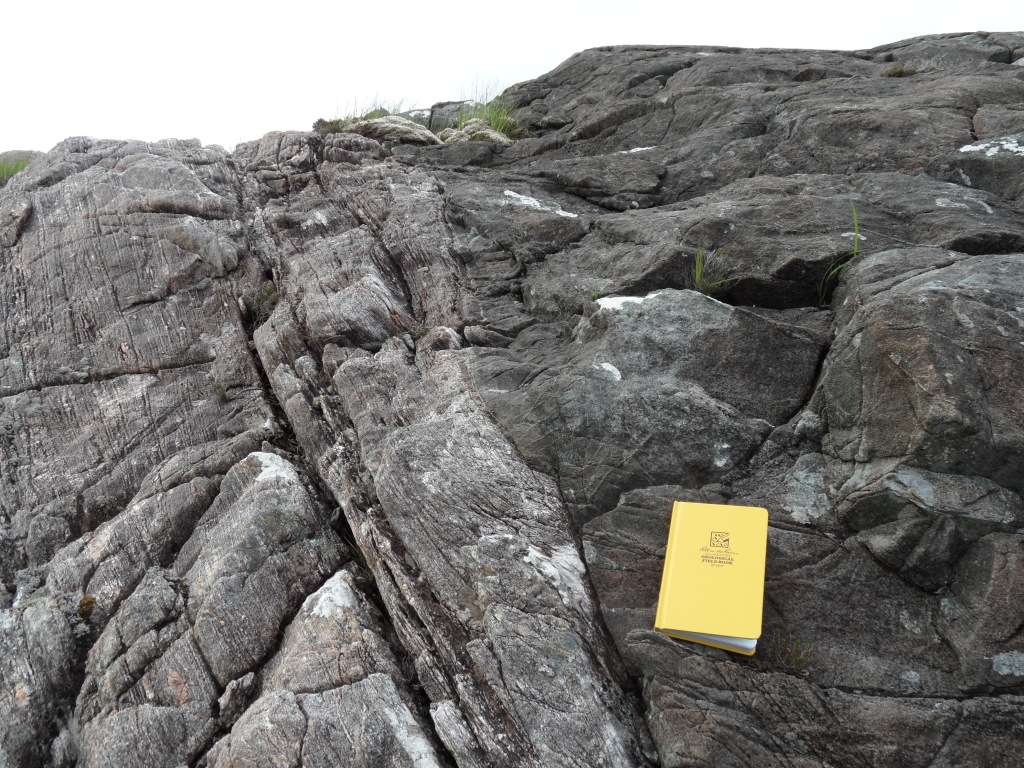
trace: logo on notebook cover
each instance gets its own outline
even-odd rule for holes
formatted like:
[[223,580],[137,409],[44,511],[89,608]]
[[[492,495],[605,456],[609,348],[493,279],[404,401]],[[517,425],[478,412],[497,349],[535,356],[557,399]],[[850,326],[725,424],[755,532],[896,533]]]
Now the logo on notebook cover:
[[710,547],[727,548],[730,546],[729,532],[720,532],[712,531],[710,537]]

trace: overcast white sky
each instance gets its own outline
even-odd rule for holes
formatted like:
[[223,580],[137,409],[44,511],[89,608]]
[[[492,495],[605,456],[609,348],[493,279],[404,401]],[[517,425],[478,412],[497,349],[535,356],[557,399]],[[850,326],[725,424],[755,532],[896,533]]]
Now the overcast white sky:
[[209,0],[14,0],[1,10],[0,71],[5,95],[0,123],[0,149],[47,149],[70,135],[125,139],[198,138],[204,143],[231,146],[279,129],[308,130],[315,118],[341,116],[378,100],[413,107],[466,97],[493,83],[499,89],[546,73],[580,49],[611,44],[659,44],[858,49],[930,33],[1024,30],[1024,3],[1017,0],[956,1],[934,0],[855,0],[841,3],[818,0],[761,0],[642,2],[555,0],[435,0],[415,3],[288,0],[280,3]]

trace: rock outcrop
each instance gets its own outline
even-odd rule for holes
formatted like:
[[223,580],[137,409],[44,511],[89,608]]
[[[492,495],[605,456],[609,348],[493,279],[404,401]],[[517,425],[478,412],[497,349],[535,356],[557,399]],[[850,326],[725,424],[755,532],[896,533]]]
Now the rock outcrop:
[[[2,766],[460,766],[946,766],[1014,764],[1024,741],[1024,34],[933,35],[858,53],[639,46],[591,49],[504,94],[533,136],[515,141],[440,141],[397,117],[343,133],[272,133],[228,152],[193,142],[66,140],[11,179],[0,192],[0,758]],[[764,635],[754,658],[671,640],[651,630],[672,499],[762,505],[770,510]],[[694,274],[696,253],[718,253],[725,273],[713,299]]]

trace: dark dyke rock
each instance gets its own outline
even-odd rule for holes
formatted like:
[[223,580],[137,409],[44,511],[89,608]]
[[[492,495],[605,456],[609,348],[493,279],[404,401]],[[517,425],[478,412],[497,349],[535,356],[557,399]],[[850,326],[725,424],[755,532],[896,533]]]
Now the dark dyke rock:
[[[342,133],[273,132],[228,152],[194,142],[64,141],[0,188],[0,765],[16,767],[491,766],[943,766],[1015,764],[1024,735],[1024,147],[1024,37],[1017,33],[938,34],[856,52],[638,46],[594,48],[503,94],[532,136],[515,141],[442,142],[425,126],[396,116],[353,124]],[[672,640],[652,630],[673,500],[766,506],[770,514],[763,635],[753,658]],[[461,105],[434,108],[439,130]]]
[[487,350],[470,363],[478,390],[491,412],[533,466],[560,479],[562,492],[579,523],[614,505],[620,492],[653,482],[683,482],[697,487],[723,478],[747,461],[773,427],[788,420],[809,396],[825,339],[788,322],[780,312],[759,314],[724,304],[695,291],[667,289],[640,297],[598,298],[594,312],[572,329],[539,324],[523,332],[507,351]]

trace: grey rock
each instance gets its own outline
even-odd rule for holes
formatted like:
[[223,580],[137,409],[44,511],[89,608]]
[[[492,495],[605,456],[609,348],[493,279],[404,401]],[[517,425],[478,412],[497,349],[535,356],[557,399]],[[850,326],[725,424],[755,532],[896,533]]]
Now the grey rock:
[[1021,277],[1024,259],[1019,253],[1001,256],[973,257],[909,277],[871,297],[859,308],[837,338],[826,361],[819,393],[821,410],[831,432],[824,444],[833,456],[862,463],[885,457],[905,457],[909,463],[931,471],[986,477],[1019,493],[1024,472],[1019,456],[1022,420],[1017,391],[1006,367],[1019,344],[1022,326],[1015,320],[1021,301]]
[[386,639],[386,632],[379,616],[360,583],[359,572],[351,562],[327,580],[321,588],[309,596],[287,629],[277,652],[261,671],[260,690],[265,692],[286,689],[298,693],[328,690],[357,682],[373,674],[384,672],[399,680],[403,674]]
[[[357,569],[349,563],[308,598],[286,630],[279,649],[262,670],[258,684],[261,696],[249,706],[244,702],[236,714],[221,707],[221,719],[234,724],[229,735],[218,741],[208,754],[209,766],[251,765],[276,760],[282,744],[295,745],[289,748],[310,765],[444,765],[427,725],[419,715],[403,683],[405,679],[386,639],[380,620],[360,585]],[[247,695],[257,687],[251,672],[241,679]]]
[[[865,723],[879,718],[914,723],[933,707],[959,715],[930,724],[935,733],[959,733],[960,692],[964,680],[981,674],[1008,686],[1014,686],[1017,651],[1008,651],[996,661],[968,628],[967,612],[995,611],[1006,583],[991,584],[989,567],[1010,574],[1002,558],[1015,556],[1016,537],[979,549],[961,567],[956,597],[943,599],[941,608],[892,577],[885,577],[863,551],[776,527],[770,530],[765,630],[754,666],[732,663],[723,652],[673,642],[651,631],[672,499],[716,501],[712,493],[666,487],[628,493],[615,510],[588,523],[583,532],[588,562],[608,625],[625,658],[643,680],[645,700],[659,716],[650,723],[663,763],[681,766],[695,755],[725,764],[773,764],[792,752],[790,759],[817,765],[837,759],[829,753]],[[929,732],[895,730],[874,733],[873,751],[928,756]],[[1005,716],[997,716],[994,722],[972,726],[983,730],[993,760],[1008,760],[1016,736],[1004,733]],[[985,613],[985,636],[1005,636],[1018,611],[1007,606],[1008,614],[996,623]],[[1004,701],[969,699],[969,708],[999,712]],[[872,584],[870,601],[860,601],[849,588],[863,579]],[[735,762],[733,737],[738,732],[745,733],[743,760]],[[765,708],[775,696],[789,702],[783,711],[770,715]],[[951,636],[958,642],[956,656],[945,645]],[[828,593],[814,598],[804,584]],[[833,734],[825,739],[813,734],[821,729]],[[806,708],[807,697],[823,706]],[[700,711],[685,702],[703,702]],[[747,681],[722,679],[737,674]],[[698,727],[696,717],[711,728]]]
[[[121,509],[151,468],[179,450],[260,428],[271,414],[254,384],[258,378],[244,345],[244,330],[229,287],[211,282],[236,266],[241,233],[227,218],[235,205],[233,190],[224,172],[223,153],[195,146],[145,145],[128,142],[88,143],[69,140],[51,151],[47,163],[32,164],[18,181],[19,194],[33,194],[31,223],[4,256],[3,292],[20,298],[5,315],[0,355],[0,400],[7,433],[0,446],[10,479],[1,492],[5,510],[24,509],[64,520],[73,536],[88,531]],[[44,317],[53,339],[42,345],[32,328],[27,300],[62,306]],[[44,481],[37,474],[47,465],[31,446],[35,440],[60,468]],[[240,394],[226,403],[213,396],[215,382]],[[57,181],[52,175],[60,168],[69,175]],[[105,155],[109,170],[95,165]],[[18,557],[17,565],[38,563]]]
[[459,116],[464,110],[473,103],[469,100],[455,101],[439,102],[432,105],[430,109],[427,127],[436,132],[440,133],[443,129],[453,127],[456,123]]
[[[824,687],[860,687],[897,694],[908,691],[906,658],[914,657],[914,692],[955,697],[959,691],[959,668],[937,628],[937,606],[918,591],[886,571],[854,542],[842,547],[827,537],[788,527],[771,528],[769,535],[769,565],[767,570],[765,626],[756,658],[763,669],[798,676]],[[642,649],[650,642],[673,499],[721,503],[712,486],[696,491],[670,485],[629,492],[614,510],[588,523],[582,532],[588,562],[605,617],[621,653],[643,675],[653,670]],[[864,604],[848,586],[863,579],[873,582],[872,603]],[[858,632],[845,632],[841,629],[855,618]],[[791,650],[797,640],[806,651],[804,655]],[[806,584],[826,593],[813,598]],[[889,654],[886,646],[903,650]]]
[[[343,547],[290,464],[274,454],[252,453],[228,472],[215,499],[180,549],[170,570],[151,569],[110,620],[90,652],[76,710],[82,723],[83,765],[119,764],[173,765],[194,760],[216,731],[215,703],[247,684],[235,682],[251,673],[272,650],[278,633],[299,602],[338,565]],[[155,730],[158,736],[143,737],[147,730]]]
[[939,629],[959,656],[965,680],[964,688],[971,691],[994,689],[1017,690],[1022,677],[1019,661],[1024,657],[1024,646],[1019,632],[1021,612],[1016,596],[1020,594],[1021,560],[1024,550],[1024,538],[1019,534],[993,533],[976,542],[957,564],[949,595],[942,600]]
[[227,685],[224,692],[218,700],[219,719],[221,723],[232,724],[247,707],[250,702],[255,679],[254,673],[250,672],[242,677],[232,681]]
[[376,140],[349,133],[329,134],[323,138],[323,156],[325,161],[340,163],[345,162],[357,165],[367,161],[382,160],[388,156],[388,152]]
[[0,245],[11,247],[16,243],[22,229],[32,210],[31,202],[23,198],[12,201],[0,215]]
[[0,631],[0,639],[4,652],[0,659],[0,683],[3,695],[0,699],[0,716],[4,725],[0,732],[0,753],[8,764],[25,766],[43,764],[49,759],[50,743],[56,734],[50,730],[57,719],[67,714],[67,699],[74,695],[74,681],[78,652],[72,621],[55,599],[37,599],[4,609]]
[[[0,152],[0,163],[4,168],[6,174],[17,168],[22,168],[34,159],[43,157],[44,153],[36,151],[26,150],[8,150]],[[0,188],[5,187],[10,180],[16,177],[20,171],[15,171],[12,176],[0,177]]]
[[615,210],[624,210],[650,207],[657,199],[655,194],[660,186],[662,177],[665,173],[664,165],[634,156],[616,153],[583,160],[557,160],[546,164],[536,171],[538,177],[552,181],[570,193],[601,206]]
[[[454,309],[460,293],[456,261],[421,261],[427,253],[448,253],[454,240],[439,218],[440,190],[433,184],[419,184],[423,172],[391,169],[364,193],[356,188],[368,249],[388,254],[387,264],[415,298],[403,323],[431,328],[423,334],[394,336],[373,356],[344,339],[332,354],[333,376],[328,378],[317,363],[316,341],[300,308],[282,301],[268,323],[255,333],[265,370],[307,456],[311,456],[343,509],[357,543],[366,553],[384,604],[434,706],[436,734],[459,762],[572,765],[581,753],[601,765],[642,763],[640,725],[622,689],[616,662],[594,625],[595,607],[583,580],[583,563],[552,480],[533,474],[477,403],[460,363],[460,321]],[[326,251],[307,252],[302,224],[261,214],[270,229],[265,242],[291,237],[300,258],[320,265]],[[402,222],[422,243],[392,233],[390,222]],[[550,706],[537,706],[537,690],[554,699]],[[415,506],[422,522],[411,525],[406,511]],[[558,744],[548,741],[543,733],[560,732]],[[296,275],[297,292],[310,278]],[[323,197],[320,204],[335,210],[337,203]],[[358,228],[358,222],[339,222],[338,227]],[[547,637],[559,638],[553,646],[539,641]]]
[[248,711],[238,725],[247,737],[221,741],[210,750],[208,764],[212,768],[279,765],[282,760],[305,766],[326,768],[339,765],[364,766],[439,767],[443,765],[423,730],[403,704],[390,677],[383,674],[374,674],[357,683],[322,693],[298,696],[288,691],[282,691],[262,700]]
[[581,532],[588,569],[599,598],[603,617],[616,644],[627,660],[627,637],[632,630],[649,630],[653,625],[652,609],[657,606],[672,500],[719,503],[723,500],[677,486],[658,486],[626,492],[614,509],[584,525]]
[[[696,292],[667,290],[644,297],[606,297],[596,302],[596,311],[569,333],[537,325],[521,333],[508,352],[482,352],[471,366],[477,386],[489,409],[533,466],[559,478],[563,491],[579,523],[612,506],[620,493],[642,482],[680,482],[697,487],[721,479],[749,458],[774,424],[785,422],[809,394],[824,340],[785,322],[728,306]],[[606,468],[598,474],[586,470],[593,465]]]
[[[652,729],[664,766],[683,766],[695,760],[729,766],[762,765],[827,765],[848,762],[851,751],[859,756],[855,759],[879,765],[898,760],[906,765],[921,766],[934,764],[952,767],[978,760],[1005,765],[1013,762],[1022,729],[1013,714],[1020,705],[1020,696],[942,700],[911,695],[892,697],[854,690],[820,689],[793,675],[760,672],[680,646],[649,631],[635,641],[657,671],[644,680],[644,697],[660,714]],[[879,722],[898,737],[877,739]],[[946,745],[936,763],[933,745],[937,739]],[[872,739],[863,740],[864,728],[872,730]],[[780,710],[778,701],[787,702]],[[692,734],[683,740],[679,734]]]
[[[971,141],[969,115],[982,106],[1019,106],[1022,82],[997,65],[978,63],[990,58],[1009,60],[1010,47],[1020,42],[1019,33],[998,43],[975,36],[950,36],[916,40],[857,54],[816,51],[757,51],[710,47],[613,46],[579,53],[540,79],[509,88],[502,98],[519,107],[527,125],[538,132],[555,130],[562,141],[527,167],[534,170],[583,154],[582,165],[591,166],[610,153],[636,151],[642,159],[665,167],[664,177],[649,199],[635,198],[639,206],[676,202],[754,175],[782,176],[797,173],[920,172],[936,159]],[[890,64],[871,62],[871,57],[936,68],[910,78],[877,78]]]
[[215,499],[223,477],[234,463],[242,459],[258,446],[253,436],[245,435],[224,444],[205,445],[182,453],[156,467],[137,494],[123,512],[63,549],[51,561],[46,584],[51,592],[93,597],[96,601],[93,610],[96,625],[101,626],[125,597],[131,593],[151,566],[170,567],[177,553]]
[[917,68],[957,70],[975,67],[980,63],[991,62],[1005,64],[1011,63],[1013,50],[1019,46],[1019,37],[1008,35],[994,37],[984,32],[965,35],[933,35],[873,49],[888,53],[887,59],[907,63]]
[[[931,35],[859,52],[648,46],[596,48],[502,94],[534,135],[514,142],[440,140],[463,104],[354,124],[344,133],[273,132],[228,152],[193,141],[133,142],[70,138],[0,188],[0,674],[0,762],[5,766],[355,765],[520,766],[1004,766],[1018,761],[1024,711],[1024,403],[1019,386],[1024,323],[1024,215],[1017,141],[1024,126],[1021,33]],[[752,659],[675,641],[652,631],[670,510],[675,499],[764,506],[771,512],[763,635]],[[714,290],[695,281],[698,251],[723,268]]]
[[[89,640],[146,570],[188,536],[189,530],[160,530],[158,521],[187,525],[218,476],[215,467],[247,440],[252,447],[277,431],[245,343],[245,330],[232,294],[247,283],[249,270],[237,267],[243,244],[233,183],[223,151],[193,142],[138,143],[69,139],[20,173],[3,191],[2,211],[26,199],[28,214],[4,242],[0,274],[4,295],[12,297],[0,321],[0,464],[3,468],[0,521],[7,546],[0,571],[18,593],[3,619],[15,634],[3,647],[14,671],[0,681],[4,699],[17,709],[4,715],[4,762],[32,766],[47,758],[51,739],[59,737],[54,756],[81,753],[72,709]],[[143,514],[119,518],[136,495],[140,502],[179,483],[161,487],[161,470],[197,483],[161,509],[161,499],[150,499],[150,509],[161,513],[151,521]],[[24,613],[49,616],[45,655],[18,639]],[[37,706],[17,704],[27,685],[41,697]],[[67,581],[47,581],[57,562],[65,565]],[[125,550],[93,532],[110,520],[110,533]],[[226,397],[214,396],[214,384],[220,382]],[[139,521],[154,522],[152,530],[139,529]]]
[[[989,194],[922,177],[883,173],[842,178],[833,176],[799,175],[780,180],[762,176],[732,183],[718,191],[676,205],[600,217],[586,236],[570,243],[522,279],[524,297],[532,311],[543,316],[563,318],[581,313],[594,295],[641,294],[663,287],[682,288],[693,269],[697,249],[720,250],[729,280],[720,297],[735,303],[776,308],[810,307],[829,301],[829,292],[823,281],[830,268],[849,260],[854,245],[853,207],[859,215],[862,257],[909,243],[920,243],[973,254],[1014,252],[1023,248],[1024,218]],[[473,221],[480,234],[500,242],[501,228]]]
[[1024,187],[1020,186],[1021,170],[1024,165],[1024,131],[1016,134],[992,138],[964,146],[937,164],[933,171],[941,178],[973,188],[982,189],[1018,203],[1024,200]]
[[[455,755],[480,753],[485,762],[510,759],[521,764],[569,765],[582,753],[601,764],[630,764],[639,760],[633,720],[616,682],[614,665],[592,623],[595,607],[584,581],[582,560],[571,537],[568,518],[550,480],[532,473],[492,422],[481,412],[459,370],[457,350],[419,351],[414,359],[404,345],[391,343],[373,358],[353,357],[340,366],[333,380],[360,441],[362,462],[372,474],[380,506],[345,508],[358,538],[379,540],[378,586],[391,613],[408,615],[396,627],[406,646],[417,649],[417,668],[431,700],[459,702],[465,726],[438,734]],[[393,433],[380,416],[392,413],[395,396],[405,399],[402,429]],[[503,737],[480,715],[488,711],[501,712],[507,728]],[[336,496],[352,498],[351,482],[337,484]],[[561,734],[556,744],[540,735],[553,728]],[[467,725],[475,741],[460,744]],[[405,514],[414,505],[419,510],[416,523]]]
[[983,141],[1017,133],[1024,132],[1024,110],[1007,105],[983,105],[976,112],[973,119],[974,130],[978,139]]
[[393,156],[400,161],[412,165],[430,166],[453,169],[461,169],[467,167],[491,167],[503,150],[501,146],[486,142],[471,142],[467,141],[454,141],[439,148],[428,145],[423,146],[408,144],[392,147]]

